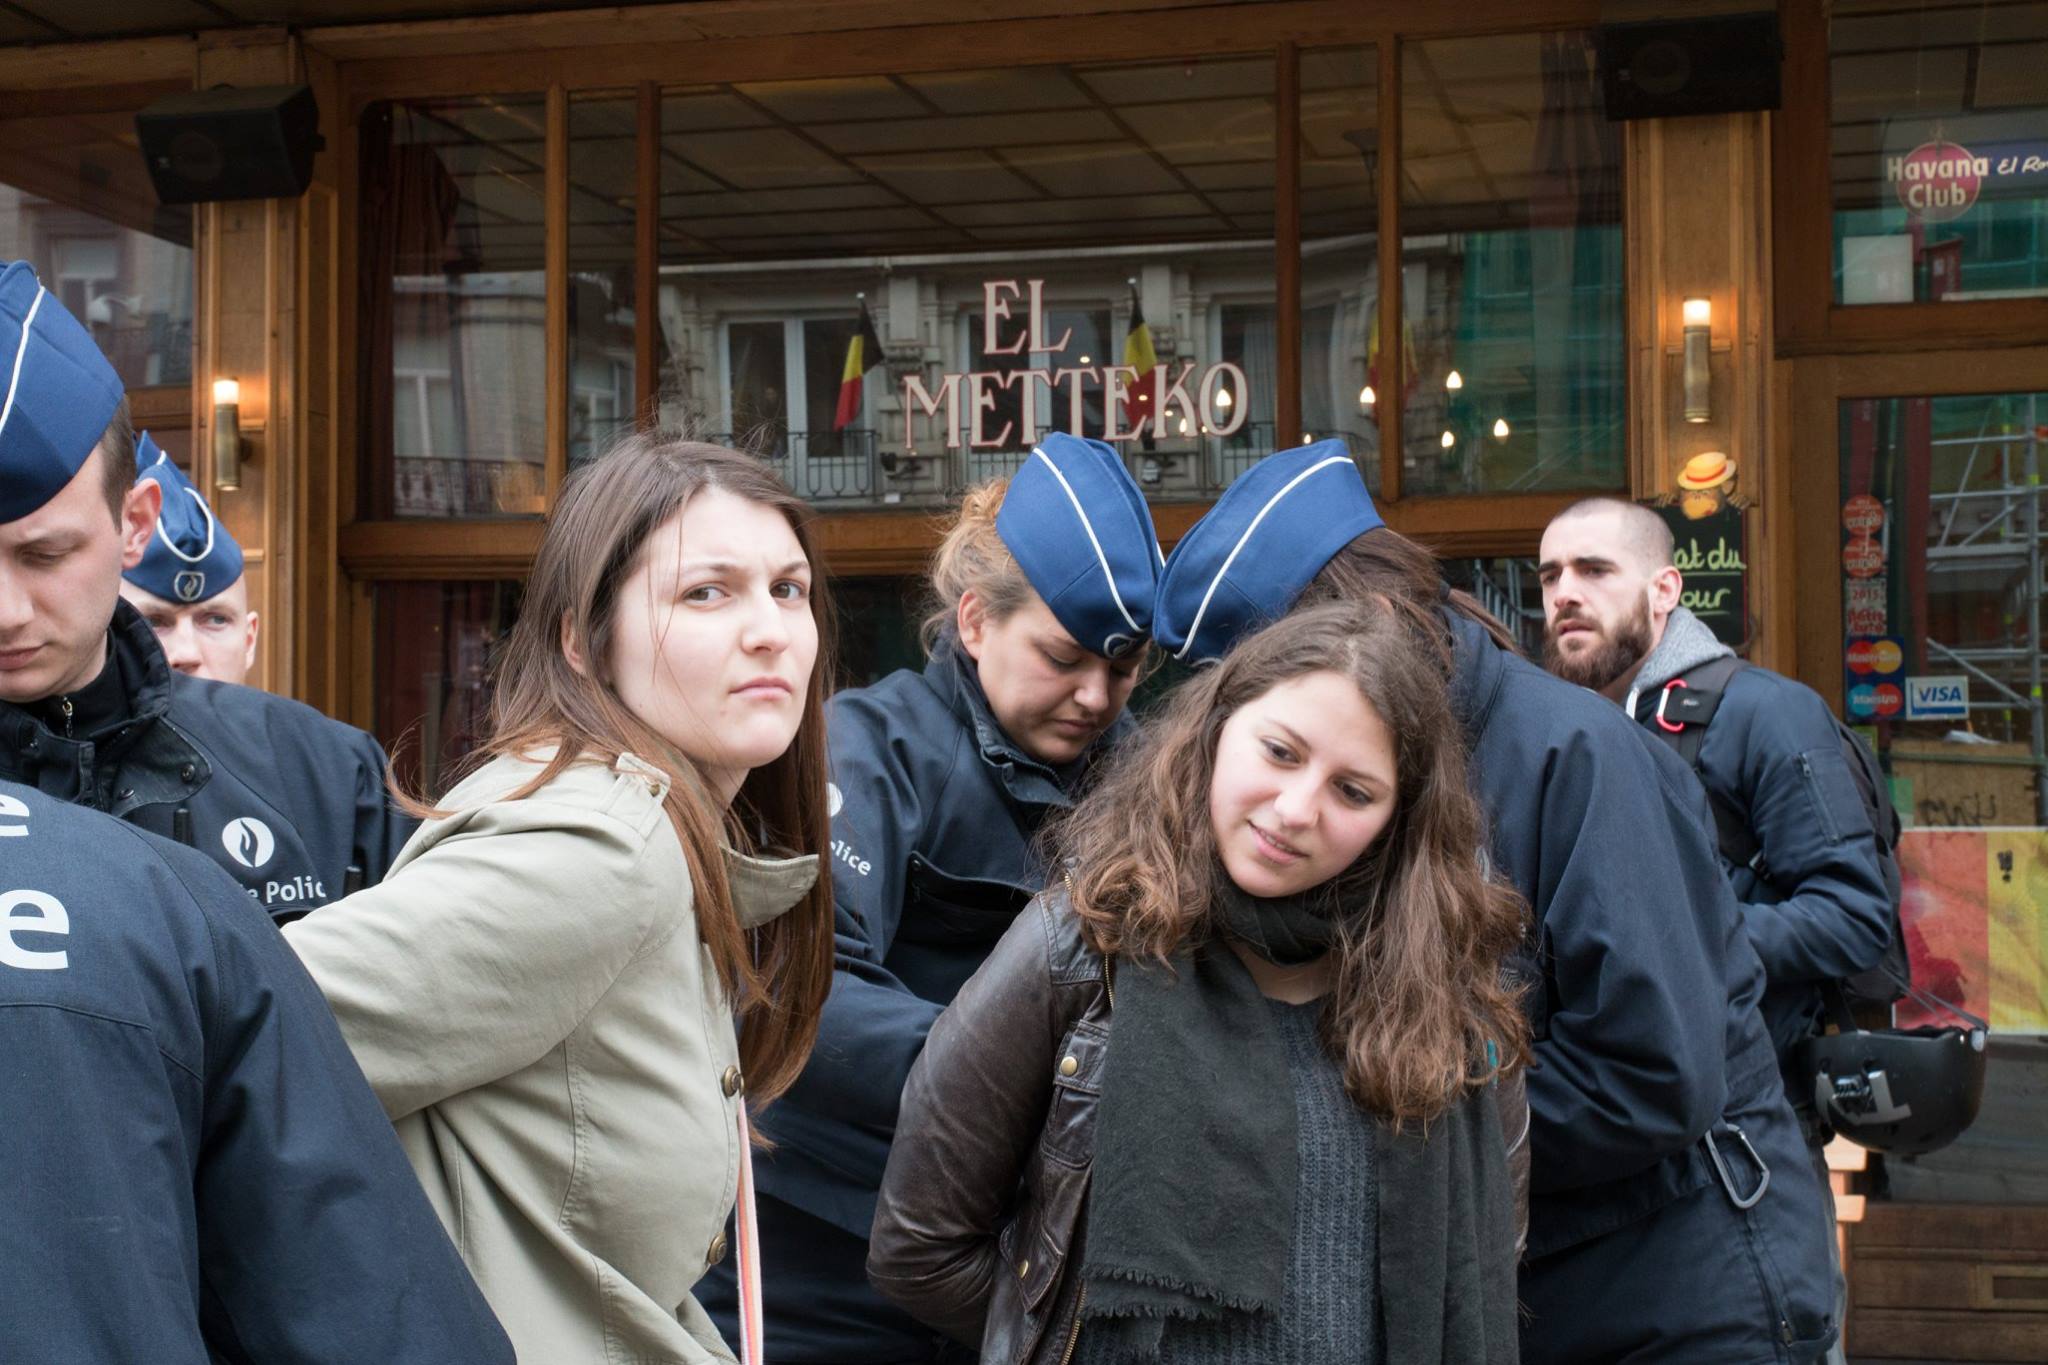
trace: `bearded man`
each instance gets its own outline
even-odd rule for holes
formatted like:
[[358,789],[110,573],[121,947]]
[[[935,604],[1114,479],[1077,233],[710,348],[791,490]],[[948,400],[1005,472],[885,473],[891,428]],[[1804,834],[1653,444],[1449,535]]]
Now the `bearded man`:
[[[1751,940],[1765,968],[1766,990],[1760,1007],[1824,1189],[1828,1180],[1820,1149],[1830,1136],[1815,1110],[1811,1076],[1794,1075],[1790,1059],[1800,1043],[1823,1028],[1822,984],[1876,967],[1890,942],[1893,911],[1876,830],[1856,784],[1835,721],[1818,695],[1798,681],[1740,661],[1682,602],[1683,578],[1673,561],[1674,539],[1663,519],[1645,507],[1611,498],[1592,498],[1566,509],[1546,527],[1539,554],[1546,629],[1543,663],[1550,672],[1609,697],[1654,735],[1682,745],[1716,812],[1717,842]],[[1731,860],[1731,846],[1749,855]]]

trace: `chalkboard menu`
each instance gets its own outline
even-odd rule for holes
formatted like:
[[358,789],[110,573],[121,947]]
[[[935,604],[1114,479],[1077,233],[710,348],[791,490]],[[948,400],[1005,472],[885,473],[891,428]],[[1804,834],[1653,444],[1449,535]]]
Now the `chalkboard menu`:
[[1684,579],[1681,602],[1725,643],[1739,651],[1749,643],[1749,619],[1743,511],[1728,506],[1700,520],[1688,519],[1676,505],[1653,508],[1666,522],[1674,536],[1674,562]]

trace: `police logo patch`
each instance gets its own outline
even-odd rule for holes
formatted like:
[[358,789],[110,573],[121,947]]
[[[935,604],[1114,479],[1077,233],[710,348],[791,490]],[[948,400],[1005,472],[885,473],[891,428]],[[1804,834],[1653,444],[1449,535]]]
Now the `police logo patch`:
[[275,850],[275,837],[270,828],[262,821],[253,817],[242,817],[228,822],[222,833],[222,843],[225,850],[234,861],[245,868],[254,869],[260,868],[269,862]]
[[201,598],[205,590],[206,576],[202,571],[180,571],[173,580],[173,588],[179,600],[186,602],[194,602]]

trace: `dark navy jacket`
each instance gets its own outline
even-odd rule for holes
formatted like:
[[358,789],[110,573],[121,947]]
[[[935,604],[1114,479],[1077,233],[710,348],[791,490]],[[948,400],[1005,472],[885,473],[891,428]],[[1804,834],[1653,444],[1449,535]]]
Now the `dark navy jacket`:
[[148,1361],[158,1365],[258,1362],[511,1363],[514,1353],[439,1223],[321,996],[283,940],[241,890],[201,856],[15,784],[0,782],[0,1171],[0,1360],[66,1365]]
[[[1821,1192],[1808,1164],[1758,1011],[1764,978],[1711,843],[1704,801],[1682,762],[1596,694],[1563,682],[1496,646],[1475,622],[1453,618],[1453,705],[1471,740],[1473,780],[1487,814],[1493,866],[1528,900],[1534,921],[1531,1008],[1538,1030],[1528,1092],[1532,1115],[1532,1207],[1521,1293],[1532,1315],[1523,1332],[1523,1362],[1769,1360],[1827,1337],[1833,1289]],[[1745,1216],[1717,1182],[1703,1136],[1719,1129],[1740,1193],[1757,1183],[1755,1170],[1725,1128],[1734,1122],[1772,1172],[1765,1198]]]
[[384,753],[370,736],[294,701],[251,688],[194,678],[171,670],[147,622],[124,600],[117,605],[110,641],[128,696],[128,714],[100,734],[66,738],[22,706],[0,703],[0,778],[30,785],[55,798],[106,811],[163,837],[178,834],[177,809],[188,810],[191,843],[225,869],[274,917],[285,921],[343,896],[348,867],[360,867],[364,886],[379,881],[411,832],[414,823],[391,808],[384,789]]
[[[1822,1012],[1820,982],[1850,976],[1877,965],[1890,940],[1892,910],[1868,813],[1842,750],[1834,720],[1817,694],[1799,682],[1758,667],[1743,667],[1733,674],[1701,742],[1696,768],[1709,793],[1742,818],[1756,839],[1766,878],[1749,866],[1726,868],[1767,980],[1762,1011],[1782,1064],[1797,1045],[1817,1031]],[[1660,689],[1648,689],[1636,704],[1644,727],[1652,726]]]
[[[756,1163],[769,1360],[880,1365],[941,1358],[951,1347],[881,1298],[865,1281],[866,1244],[904,1082],[934,1020],[1046,880],[1046,864],[1031,840],[1049,812],[1067,807],[1094,758],[1135,726],[1126,715],[1076,763],[1056,772],[1022,752],[996,724],[970,660],[948,635],[921,673],[906,670],[832,698],[826,709],[832,785],[836,972],[816,1047],[799,1082],[760,1121],[778,1145],[771,1158]],[[730,1267],[716,1267],[697,1292],[730,1341],[734,1335]]]

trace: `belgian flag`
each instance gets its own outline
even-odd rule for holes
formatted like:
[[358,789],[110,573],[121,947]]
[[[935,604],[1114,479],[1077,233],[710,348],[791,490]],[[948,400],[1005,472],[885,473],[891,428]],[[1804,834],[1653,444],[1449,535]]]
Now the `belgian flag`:
[[858,327],[849,344],[843,369],[833,428],[835,433],[844,430],[858,420],[862,411],[862,389],[864,374],[883,362],[883,348],[864,299],[860,303]]
[[1131,312],[1130,324],[1124,341],[1122,363],[1136,371],[1126,404],[1125,423],[1129,427],[1141,419],[1149,418],[1140,437],[1142,449],[1153,450],[1160,417],[1151,412],[1152,392],[1151,375],[1158,362],[1150,330],[1142,311],[1142,305],[1133,279],[1130,284]]

